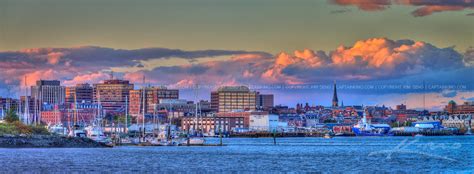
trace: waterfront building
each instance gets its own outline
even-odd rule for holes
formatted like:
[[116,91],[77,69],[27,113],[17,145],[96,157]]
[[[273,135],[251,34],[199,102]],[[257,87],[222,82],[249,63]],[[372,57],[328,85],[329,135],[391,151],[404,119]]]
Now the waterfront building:
[[211,117],[207,117],[197,118],[193,116],[188,116],[181,119],[181,124],[182,128],[185,132],[193,130],[206,134],[211,136],[216,135],[220,132],[225,134],[236,131],[239,129],[245,128],[244,123],[244,117],[236,116],[221,116],[217,117],[213,116]]
[[257,92],[251,91],[248,87],[244,86],[225,86],[221,87],[216,91],[211,92],[211,107],[214,111],[221,112],[229,112],[237,110],[251,111],[256,110],[256,106]]
[[262,114],[251,114],[250,116],[250,120],[249,129],[253,131],[257,131],[268,132],[276,131],[279,125],[279,117],[278,115],[270,114],[260,115]]
[[[310,119],[312,117],[305,114],[280,114],[279,117],[279,122],[283,122],[287,123],[288,127],[303,127],[306,125],[307,121],[306,119]],[[320,121],[311,120],[310,122],[313,121],[313,123],[318,122]],[[318,116],[312,115],[316,117]],[[310,124],[312,124],[311,122]]]
[[39,103],[44,104],[42,103],[53,104],[61,104],[65,103],[65,87],[60,85],[60,81],[56,80],[39,80],[36,82],[36,86],[31,86],[31,97],[38,99]]
[[249,128],[245,126],[245,118],[236,116],[237,117],[231,116],[227,117],[225,116],[221,116],[219,117],[215,117],[215,132],[216,134],[219,133],[219,129],[223,134],[227,134],[231,132],[238,132],[240,128],[241,129]]
[[445,112],[446,111],[450,114],[474,114],[474,101],[466,102],[462,103],[464,104],[459,105],[455,102],[451,100],[445,108]]
[[267,111],[273,107],[274,105],[274,95],[272,94],[258,94],[257,97],[257,108],[261,110],[265,110]]
[[130,97],[130,90],[133,90],[134,85],[129,83],[129,81],[125,80],[112,79],[110,80],[106,80],[102,83],[94,84],[93,98],[93,102],[96,103],[100,102],[103,108],[106,113],[124,113],[125,111],[126,99]]
[[454,114],[452,115],[446,116],[445,119],[443,119],[441,120],[442,124],[442,126],[450,128],[453,128],[464,129],[464,131],[467,131],[467,129],[471,128],[471,120],[473,119],[472,114]]
[[93,101],[93,93],[94,89],[90,84],[86,83],[84,84],[77,84],[76,86],[66,87],[65,94],[66,92],[65,98],[66,96],[66,103],[75,103],[73,102],[82,103],[92,103]]
[[235,111],[233,112],[225,112],[215,113],[216,117],[230,118],[235,117],[242,117],[243,119],[243,128],[249,128],[250,122],[250,115],[268,115],[269,113],[265,111]]
[[64,105],[55,105],[53,109],[49,110],[45,110],[41,111],[41,122],[50,125],[59,124],[71,126],[74,124],[79,125],[88,125],[92,124],[97,114],[98,104],[84,103],[82,104],[78,104],[76,110],[72,109],[68,106]]
[[[147,87],[143,89],[134,90],[130,90],[129,107],[129,111],[130,115],[135,116],[135,117],[141,115],[143,111],[143,107],[145,107],[145,114],[152,114],[156,111],[156,107],[160,108],[162,106],[158,106],[161,102],[159,101],[166,100],[176,100],[177,103],[182,103],[182,101],[177,101],[179,98],[179,90],[175,89],[168,89],[165,87]],[[145,99],[142,97],[145,89]],[[143,99],[145,103],[143,106]]]

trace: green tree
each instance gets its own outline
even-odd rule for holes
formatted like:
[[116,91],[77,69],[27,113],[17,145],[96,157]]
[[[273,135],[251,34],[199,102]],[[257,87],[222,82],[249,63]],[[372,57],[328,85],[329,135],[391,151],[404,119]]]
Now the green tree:
[[19,121],[19,118],[15,111],[15,109],[9,109],[9,111],[8,109],[4,118],[5,121],[9,123],[12,123],[16,121]]

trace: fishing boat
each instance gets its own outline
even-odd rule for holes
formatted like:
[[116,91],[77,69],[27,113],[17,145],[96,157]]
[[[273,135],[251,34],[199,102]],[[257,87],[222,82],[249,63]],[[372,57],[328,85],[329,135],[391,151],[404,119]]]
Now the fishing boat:
[[371,124],[367,122],[366,114],[367,110],[366,110],[363,115],[363,118],[355,125],[354,125],[352,129],[356,136],[383,136],[392,135],[390,132],[391,127],[387,124]]

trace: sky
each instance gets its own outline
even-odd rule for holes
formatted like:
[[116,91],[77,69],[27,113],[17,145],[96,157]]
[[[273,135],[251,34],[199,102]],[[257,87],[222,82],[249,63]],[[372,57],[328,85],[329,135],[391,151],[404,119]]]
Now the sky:
[[[79,83],[96,83],[109,78],[112,70],[116,77],[127,79],[141,86],[144,74],[148,85],[162,85],[182,89],[184,99],[194,99],[192,87],[199,86],[199,98],[209,99],[209,92],[222,85],[250,85],[252,89],[275,94],[276,103],[293,106],[297,103],[308,103],[312,105],[330,105],[332,84],[336,81],[340,99],[347,105],[363,104],[393,106],[404,102],[410,108],[424,108],[438,110],[451,100],[458,102],[474,100],[474,0],[435,1],[431,0],[207,0],[83,0],[79,1],[69,0],[0,0],[0,69],[4,71],[0,77],[0,96],[18,96],[19,87],[25,84],[32,85],[37,79],[61,79],[64,85],[73,85]],[[419,100],[425,96],[425,101]]]

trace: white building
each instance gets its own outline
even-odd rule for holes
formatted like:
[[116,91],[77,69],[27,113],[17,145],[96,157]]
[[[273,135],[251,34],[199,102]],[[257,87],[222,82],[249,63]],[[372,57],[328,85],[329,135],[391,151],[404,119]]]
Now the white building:
[[253,131],[256,131],[269,132],[277,130],[277,129],[279,125],[279,115],[267,114],[265,115],[250,115],[249,129]]
[[447,119],[442,120],[442,125],[445,127],[452,128],[467,129],[471,127],[472,114],[455,114],[454,115],[450,115]]

